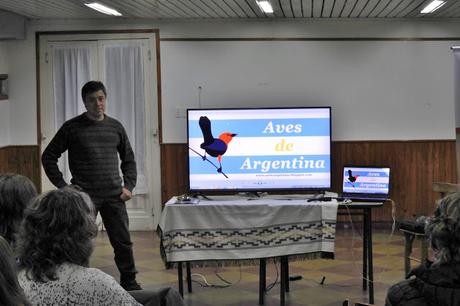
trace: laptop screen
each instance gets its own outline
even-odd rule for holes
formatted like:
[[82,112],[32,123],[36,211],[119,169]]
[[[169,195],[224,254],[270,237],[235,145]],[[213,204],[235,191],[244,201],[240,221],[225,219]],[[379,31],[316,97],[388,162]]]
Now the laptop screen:
[[382,195],[389,195],[390,172],[390,168],[386,167],[348,166],[345,166],[343,170],[343,193],[363,194]]

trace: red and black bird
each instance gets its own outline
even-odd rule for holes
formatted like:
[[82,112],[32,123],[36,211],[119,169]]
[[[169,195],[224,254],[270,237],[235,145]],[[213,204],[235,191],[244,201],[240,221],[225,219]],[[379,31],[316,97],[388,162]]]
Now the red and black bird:
[[359,176],[360,175],[353,176],[352,171],[350,168],[348,171],[348,180],[352,185],[354,188],[354,184]]
[[204,142],[200,146],[205,152],[202,160],[206,160],[206,153],[211,156],[216,157],[219,162],[219,167],[216,172],[222,172],[222,163],[221,165],[222,156],[227,150],[229,142],[234,138],[237,134],[226,132],[220,134],[218,138],[214,138],[212,134],[211,127],[211,122],[207,116],[201,116],[199,120],[199,125],[203,134]]

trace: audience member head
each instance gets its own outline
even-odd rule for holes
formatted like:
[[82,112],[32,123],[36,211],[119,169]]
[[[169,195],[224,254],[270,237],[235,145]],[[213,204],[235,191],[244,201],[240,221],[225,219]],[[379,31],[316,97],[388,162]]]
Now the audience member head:
[[0,236],[0,305],[29,305],[18,282],[16,271],[16,267],[15,258],[8,242]]
[[432,248],[435,253],[435,259],[434,264],[437,265],[445,264],[460,263],[460,193],[452,193],[441,199],[432,217],[428,219],[425,230],[430,239]]
[[0,174],[0,236],[3,236],[10,244],[14,244],[17,232],[23,217],[24,211],[31,199],[38,195],[35,187],[31,180],[24,176],[18,174],[6,173],[4,174]]
[[25,269],[27,277],[43,282],[56,279],[56,270],[58,266],[65,262],[84,266],[88,266],[93,247],[92,240],[97,234],[97,228],[95,223],[92,202],[87,194],[68,187],[48,192],[34,199],[25,214],[18,238],[18,251],[20,267]]

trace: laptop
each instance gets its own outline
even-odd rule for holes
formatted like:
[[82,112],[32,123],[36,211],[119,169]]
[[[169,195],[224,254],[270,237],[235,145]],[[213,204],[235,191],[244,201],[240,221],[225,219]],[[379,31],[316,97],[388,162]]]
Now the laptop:
[[342,174],[343,176],[342,189],[342,193],[341,197],[345,199],[349,199],[353,201],[358,201],[381,202],[386,200],[389,198],[390,186],[390,167],[362,166],[344,166]]

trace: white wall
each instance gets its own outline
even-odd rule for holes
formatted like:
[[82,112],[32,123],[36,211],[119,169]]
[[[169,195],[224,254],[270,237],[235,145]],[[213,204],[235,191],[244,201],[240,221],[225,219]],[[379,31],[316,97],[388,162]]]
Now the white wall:
[[[101,23],[91,20],[80,21],[46,20],[31,22],[26,40],[9,42],[8,53],[11,82],[11,118],[25,118],[9,122],[12,144],[36,144],[35,31],[160,28],[160,38],[167,39],[161,42],[163,142],[185,142],[185,119],[175,117],[176,108],[197,107],[198,86],[202,86],[202,107],[298,105],[333,105],[333,131],[335,140],[454,139],[455,118],[453,88],[453,57],[449,49],[450,45],[459,45],[460,23],[448,21],[359,21],[306,21],[266,22],[244,21],[239,23],[215,21],[159,22],[123,19]],[[184,38],[362,38],[388,38],[397,40],[385,41],[372,40],[318,41],[173,41]],[[430,38],[427,40],[409,40],[405,38]],[[451,39],[453,41],[437,41],[432,38]]]
[[[243,42],[239,41],[221,42],[180,42],[168,41],[162,43],[163,116],[164,140],[174,142],[184,142],[186,133],[185,118],[176,118],[176,109],[199,108],[201,99],[201,107],[229,107],[332,106],[333,140],[393,140],[454,138],[453,59],[450,53],[451,42],[427,42],[323,41],[295,41]],[[200,96],[198,87],[202,87]]]
[[10,141],[12,145],[24,145],[37,144],[37,109],[36,84],[35,40],[29,37],[28,40],[8,41],[9,79],[10,122]]
[[[9,104],[10,104],[8,100],[0,100],[0,147],[8,146],[10,141],[9,132],[10,119],[9,110]],[[9,69],[8,68],[8,58],[6,44],[5,42],[0,41],[0,74],[8,74]]]

